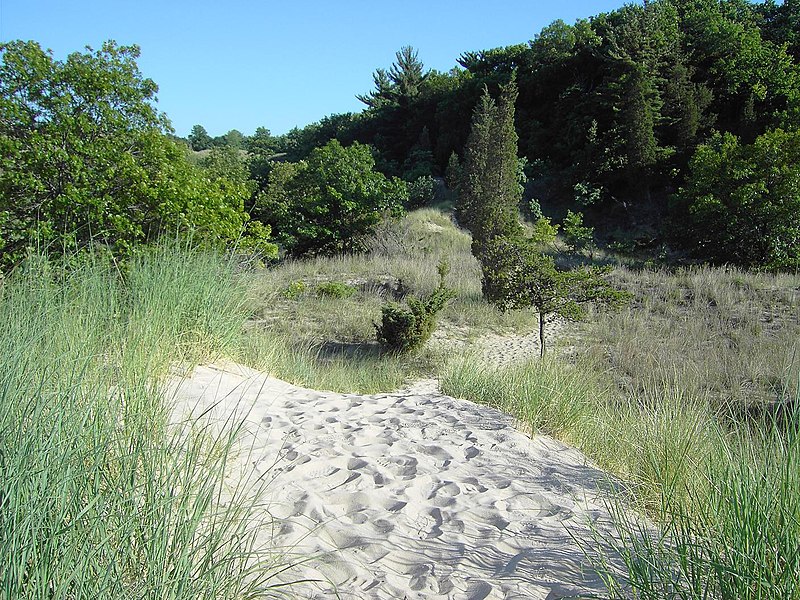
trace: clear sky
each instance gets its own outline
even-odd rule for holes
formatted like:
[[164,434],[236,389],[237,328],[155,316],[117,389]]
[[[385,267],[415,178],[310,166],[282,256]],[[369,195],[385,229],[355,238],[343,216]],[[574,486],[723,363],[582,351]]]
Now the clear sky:
[[620,7],[624,0],[565,0],[560,2],[527,0],[411,0],[383,2],[374,0],[195,1],[147,0],[0,0],[0,40],[35,40],[61,58],[88,45],[97,48],[108,38],[123,44],[137,44],[141,47],[140,70],[159,85],[159,108],[169,116],[178,135],[187,135],[194,124],[202,124],[213,137],[235,128],[248,135],[261,125],[277,134],[313,122],[329,114],[362,110],[354,95],[372,90],[372,72],[379,67],[389,68],[399,47],[413,45],[426,67],[446,71],[455,66],[457,57],[463,52],[526,42],[556,18],[569,22]]

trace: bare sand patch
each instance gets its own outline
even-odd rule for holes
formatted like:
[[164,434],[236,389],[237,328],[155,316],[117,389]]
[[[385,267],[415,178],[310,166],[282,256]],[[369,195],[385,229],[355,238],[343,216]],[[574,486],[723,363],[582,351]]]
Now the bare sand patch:
[[[440,326],[434,333],[430,342],[432,347],[445,352],[475,353],[478,357],[488,364],[498,368],[507,367],[540,357],[541,347],[538,329],[525,333],[506,332],[502,333],[488,332],[472,342],[468,337],[469,329],[449,326]],[[545,331],[545,340],[548,348],[552,349],[554,344],[559,338],[565,326],[563,319],[550,318]]]
[[560,598],[602,589],[574,537],[589,539],[589,522],[606,529],[609,519],[602,500],[610,480],[576,450],[545,436],[529,437],[514,429],[513,418],[493,409],[438,394],[428,385],[394,393],[365,396],[306,390],[243,367],[230,365],[197,367],[188,377],[172,381],[177,416],[199,415],[220,427],[235,421],[245,421],[238,457],[227,472],[230,487],[261,476],[269,481],[256,522],[263,523],[263,545],[280,547],[297,565],[280,576],[283,580],[314,579],[290,590],[298,598],[350,598],[409,599]]

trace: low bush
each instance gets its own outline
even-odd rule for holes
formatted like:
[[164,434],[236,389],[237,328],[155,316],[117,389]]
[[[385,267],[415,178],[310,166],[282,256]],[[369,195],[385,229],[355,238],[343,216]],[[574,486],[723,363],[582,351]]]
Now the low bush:
[[437,195],[437,187],[436,180],[432,177],[428,175],[424,175],[407,184],[408,190],[408,209],[415,209],[430,205],[435,202]]
[[290,299],[296,299],[304,294],[307,290],[307,285],[303,281],[297,280],[299,281],[294,281],[288,284],[288,286],[283,290],[282,294],[285,298]]
[[407,307],[396,303],[391,303],[382,307],[382,320],[380,325],[375,324],[378,341],[387,348],[400,353],[411,352],[420,348],[430,337],[436,325],[436,317],[452,298],[456,297],[456,292],[445,286],[445,278],[449,270],[449,264],[443,261],[439,263],[438,270],[440,279],[438,288],[424,300],[413,295],[407,299]]

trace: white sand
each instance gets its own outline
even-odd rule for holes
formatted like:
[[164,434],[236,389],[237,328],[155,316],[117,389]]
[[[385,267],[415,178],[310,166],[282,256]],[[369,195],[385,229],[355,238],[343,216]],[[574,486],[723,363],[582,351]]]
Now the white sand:
[[202,414],[220,424],[231,417],[247,419],[239,459],[229,470],[229,485],[259,475],[271,480],[266,491],[267,513],[254,517],[260,520],[276,519],[274,527],[264,527],[263,542],[283,548],[292,560],[308,560],[281,575],[286,580],[309,578],[321,581],[291,588],[294,598],[351,598],[408,599],[431,598],[469,599],[560,598],[603,589],[573,537],[589,540],[589,521],[605,527],[609,521],[599,489],[608,487],[607,475],[589,465],[579,452],[543,435],[531,439],[513,428],[513,418],[492,409],[438,394],[428,385],[398,393],[363,396],[305,390],[237,365],[199,367],[189,377],[172,383],[178,415]]

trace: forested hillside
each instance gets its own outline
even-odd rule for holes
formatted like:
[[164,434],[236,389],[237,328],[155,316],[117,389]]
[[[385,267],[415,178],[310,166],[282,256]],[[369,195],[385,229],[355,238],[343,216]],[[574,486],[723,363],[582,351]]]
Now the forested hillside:
[[353,90],[364,104],[363,112],[332,115],[278,137],[262,126],[250,137],[234,129],[213,139],[201,124],[185,139],[178,138],[155,106],[156,85],[136,67],[138,49],[113,45],[58,61],[32,41],[2,45],[0,128],[0,249],[6,267],[18,260],[31,239],[79,247],[94,239],[120,252],[169,231],[192,230],[213,243],[239,243],[274,256],[270,234],[286,253],[294,256],[358,251],[384,215],[453,198],[475,109],[485,89],[494,97],[514,78],[518,91],[514,109],[523,194],[520,209],[535,220],[542,213],[559,221],[572,213],[594,227],[600,242],[616,250],[664,259],[728,263],[789,270],[800,265],[800,1],[650,0],[569,24],[557,20],[528,41],[507,47],[463,52],[448,73],[425,68],[424,49],[400,48],[393,64],[375,69],[373,90]]
[[[620,248],[655,249],[666,244],[695,258],[757,266],[796,267],[799,259],[800,227],[798,212],[800,89],[799,51],[800,4],[796,1],[752,3],[745,0],[655,0],[622,8],[571,24],[556,20],[528,42],[506,47],[462,53],[455,68],[445,73],[424,68],[422,52],[404,46],[391,66],[374,71],[374,89],[358,96],[366,106],[363,112],[331,115],[311,125],[274,138],[265,127],[244,141],[236,130],[215,140],[224,146],[231,135],[249,151],[252,176],[266,189],[269,158],[297,162],[334,138],[345,146],[358,142],[372,146],[379,171],[412,182],[427,176],[444,176],[463,156],[472,113],[485,86],[493,94],[515,74],[520,93],[516,103],[516,125],[527,184],[525,208],[532,198],[559,217],[568,209],[582,210],[608,241]],[[198,125],[188,141],[198,150],[216,142]]]

